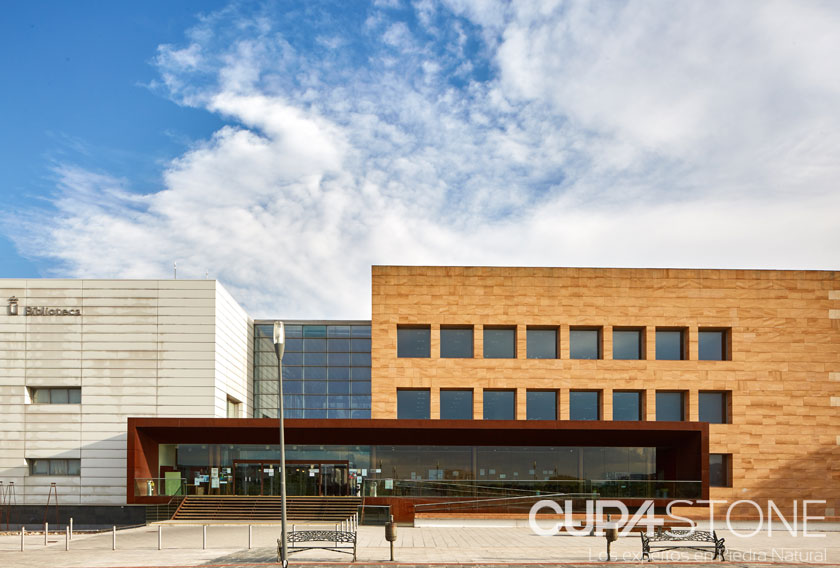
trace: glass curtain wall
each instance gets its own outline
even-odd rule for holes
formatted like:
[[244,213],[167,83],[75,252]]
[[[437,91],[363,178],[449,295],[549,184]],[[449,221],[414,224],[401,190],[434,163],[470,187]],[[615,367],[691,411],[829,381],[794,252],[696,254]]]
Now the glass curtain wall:
[[[368,479],[382,491],[401,484],[400,490],[419,494],[456,490],[439,486],[438,482],[464,483],[474,486],[529,490],[535,487],[534,483],[550,482],[554,490],[575,491],[627,480],[631,490],[642,491],[643,485],[633,486],[633,482],[656,481],[656,447],[538,447],[482,446],[288,445],[287,458],[295,495],[354,495]],[[274,445],[178,444],[161,446],[162,452],[174,455],[173,467],[161,466],[161,477],[170,473],[186,480],[187,494],[226,494],[271,495],[277,493],[279,480],[279,447]]]
[[[369,324],[346,324],[337,322],[325,324],[285,324],[286,345],[282,363],[283,371],[284,410],[286,418],[309,418],[313,419],[336,418],[370,418],[371,398],[371,344]],[[273,341],[273,324],[256,324],[254,351],[254,418],[276,418],[278,405],[277,364]]]

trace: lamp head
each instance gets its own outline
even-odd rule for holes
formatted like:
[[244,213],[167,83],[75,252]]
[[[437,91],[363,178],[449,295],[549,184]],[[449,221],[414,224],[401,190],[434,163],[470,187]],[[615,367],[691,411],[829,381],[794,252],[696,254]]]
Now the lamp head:
[[275,349],[277,353],[279,358],[282,358],[285,348],[285,332],[284,325],[282,321],[275,321],[274,325],[273,334],[273,342],[275,345]]

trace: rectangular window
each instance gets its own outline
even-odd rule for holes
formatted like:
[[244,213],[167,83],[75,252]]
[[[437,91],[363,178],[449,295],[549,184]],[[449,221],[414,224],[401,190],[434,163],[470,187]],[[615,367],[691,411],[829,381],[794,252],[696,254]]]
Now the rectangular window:
[[430,358],[430,326],[420,327],[397,326],[397,356],[403,358]]
[[732,487],[732,454],[709,454],[709,485],[712,487]]
[[43,387],[31,388],[31,399],[34,404],[80,404],[81,400],[81,387]]
[[455,327],[444,327],[442,326],[440,330],[440,358],[473,358],[473,329],[471,326]]
[[526,418],[529,420],[557,420],[557,391],[535,391],[529,390],[526,394],[526,409],[527,414]]
[[397,389],[397,419],[430,419],[430,391],[427,389]]
[[656,394],[656,421],[685,421],[685,393],[681,391],[658,391]]
[[557,359],[557,329],[529,328],[526,333],[527,349],[527,358],[532,359]]
[[440,418],[446,420],[469,420],[473,419],[473,390],[440,390]]
[[80,476],[80,459],[39,459],[28,459],[30,475],[37,476]]
[[643,397],[643,391],[613,391],[613,420],[624,421],[638,421],[643,420],[643,407],[642,403]]
[[686,360],[686,354],[685,329],[656,329],[655,338],[656,336],[656,360]]
[[700,391],[698,395],[699,421],[720,424],[730,423],[728,408],[729,406],[729,391],[710,391],[704,392]]
[[570,328],[570,359],[601,359],[601,330],[598,328]]
[[516,358],[516,333],[515,328],[489,328],[485,327],[483,336],[484,346],[484,358]]
[[700,329],[698,333],[698,360],[717,361],[729,360],[728,338],[729,336],[728,330],[718,329]]
[[570,416],[570,420],[600,420],[601,416],[600,406],[600,391],[570,391],[569,400]]
[[643,359],[643,329],[629,329],[613,328],[613,360],[638,360]]
[[[234,399],[230,398],[227,398],[227,412],[226,414],[227,418],[240,418],[240,403]],[[285,387],[285,381],[284,384]]]
[[515,420],[515,391],[511,390],[485,390],[483,393],[483,416],[484,420]]

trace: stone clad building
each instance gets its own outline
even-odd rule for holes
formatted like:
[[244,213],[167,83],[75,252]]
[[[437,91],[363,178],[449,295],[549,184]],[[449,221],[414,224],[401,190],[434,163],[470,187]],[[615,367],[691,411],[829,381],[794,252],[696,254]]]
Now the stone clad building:
[[[359,495],[367,505],[389,505],[398,518],[409,520],[426,504],[484,491],[561,492],[621,499],[632,506],[653,498],[659,507],[674,499],[773,500],[784,511],[803,498],[826,501],[808,510],[834,517],[840,506],[840,272],[822,271],[707,270],[373,266],[370,321],[286,321],[287,344],[282,366],[291,495]],[[271,340],[271,320],[252,320],[219,283],[207,280],[3,280],[0,285],[7,307],[0,315],[0,479],[3,495],[42,512],[53,482],[63,506],[85,507],[101,516],[120,507],[167,503],[175,496],[276,495],[279,476],[277,441],[278,370]]]

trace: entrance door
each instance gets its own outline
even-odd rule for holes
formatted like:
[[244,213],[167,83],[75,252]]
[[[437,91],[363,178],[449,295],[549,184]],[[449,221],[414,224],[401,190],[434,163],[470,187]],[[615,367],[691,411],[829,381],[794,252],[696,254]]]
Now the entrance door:
[[[287,474],[286,483],[287,495],[296,496],[346,496],[351,494],[351,488],[348,463],[330,463],[291,461],[287,463]],[[281,492],[280,470],[279,461],[275,460],[234,461],[235,483],[235,495],[248,495],[279,496]]]
[[235,495],[262,495],[262,469],[260,463],[234,462],[235,490]]

